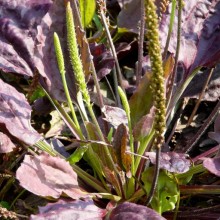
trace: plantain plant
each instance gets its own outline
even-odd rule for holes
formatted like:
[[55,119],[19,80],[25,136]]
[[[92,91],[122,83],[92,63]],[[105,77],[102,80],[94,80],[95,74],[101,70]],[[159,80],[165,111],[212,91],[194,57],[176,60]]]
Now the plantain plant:
[[[194,160],[195,165],[183,154],[171,152],[167,149],[167,136],[172,137],[175,127],[175,116],[181,104],[181,98],[185,89],[201,67],[196,66],[178,87],[174,87],[180,50],[181,24],[181,13],[184,6],[182,0],[172,0],[172,7],[166,43],[162,52],[159,36],[159,25],[169,1],[156,2],[152,0],[141,0],[141,26],[138,34],[139,44],[139,51],[136,89],[131,97],[127,96],[119,63],[114,43],[124,32],[119,27],[113,39],[111,33],[112,27],[106,15],[107,11],[104,0],[90,1],[87,6],[83,0],[79,0],[79,9],[75,1],[65,1],[65,21],[66,45],[57,32],[53,33],[53,40],[57,67],[59,71],[65,96],[65,102],[55,98],[49,90],[43,89],[45,94],[62,118],[72,133],[67,137],[63,137],[64,140],[77,143],[77,147],[67,156],[51,147],[48,143],[37,136],[38,142],[28,149],[32,156],[25,156],[24,161],[16,173],[16,177],[23,187],[43,197],[51,198],[68,197],[77,200],[91,198],[98,203],[107,199],[110,205],[117,204],[118,207],[111,212],[105,213],[106,219],[114,219],[114,215],[120,212],[120,204],[133,209],[134,203],[138,204],[137,209],[142,205],[147,206],[161,214],[176,209],[176,214],[181,200],[180,194],[190,194],[190,189],[184,186],[189,183],[193,175],[207,171],[199,160]],[[109,85],[114,101],[114,106],[106,105],[104,101],[89,45],[93,40],[104,43],[110,48],[115,66],[112,71],[113,79],[113,85]],[[42,192],[36,191],[35,187],[31,188],[30,182],[22,178],[25,171],[31,167],[30,173],[36,173],[40,180],[36,183],[41,186],[46,182],[47,188]],[[168,53],[176,12],[178,12],[178,25],[175,57]],[[147,52],[150,63],[150,69],[141,75],[143,52]],[[93,99],[88,82],[91,75],[97,95],[96,107],[93,103]],[[92,35],[89,30],[92,19],[98,31],[98,36],[87,38]],[[219,189],[214,187],[210,190],[203,187],[203,193],[219,193]],[[220,106],[217,106],[212,118],[207,122],[206,128],[215,115]],[[68,57],[64,52],[64,47],[68,47]],[[53,184],[60,186],[54,190]],[[145,38],[147,47],[143,48]],[[71,74],[69,72],[68,63],[71,67]],[[74,86],[75,94],[71,93]],[[94,12],[97,5],[98,11]],[[52,177],[48,181],[47,176]],[[71,85],[71,81],[76,83]],[[160,215],[158,218],[163,219]]]
[[[137,202],[145,198],[145,204],[150,206],[161,214],[166,211],[173,210],[179,201],[180,197],[179,185],[182,180],[181,174],[174,175],[168,170],[160,170],[164,165],[160,165],[161,153],[165,141],[164,137],[166,130],[166,117],[169,125],[170,112],[174,110],[180,96],[186,85],[184,84],[177,96],[173,97],[168,96],[169,100],[166,100],[165,86],[165,82],[172,71],[172,57],[162,60],[162,53],[160,48],[158,18],[154,1],[146,0],[144,6],[145,10],[147,31],[146,38],[149,42],[147,48],[151,64],[151,70],[141,79],[137,90],[129,101],[123,88],[118,85],[116,75],[115,80],[117,91],[120,97],[126,122],[120,123],[116,126],[111,127],[112,119],[107,120],[109,123],[103,120],[105,127],[104,131],[100,126],[92,104],[89,91],[87,86],[83,63],[78,46],[77,34],[70,2],[67,2],[66,11],[67,44],[69,53],[69,57],[77,87],[77,102],[72,102],[65,76],[66,75],[64,57],[58,34],[54,32],[54,44],[58,67],[60,72],[68,106],[71,113],[71,117],[66,113],[62,111],[63,117],[68,118],[70,126],[78,140],[81,144],[66,160],[70,163],[73,169],[82,180],[94,188],[102,198],[106,198],[120,202],[124,201]],[[109,41],[113,54],[115,54],[115,49],[108,28],[107,21],[105,17],[105,5],[104,1],[98,1],[100,10],[100,17],[107,32]],[[103,116],[108,115],[107,106],[104,106],[95,70],[96,69],[92,68],[92,76],[99,94],[99,102]],[[148,96],[148,106],[142,114],[136,106],[140,107],[135,96],[142,96]],[[76,163],[80,161],[83,157],[87,162],[93,171],[93,176],[84,172]],[[155,152],[154,167],[145,165],[146,155],[146,151],[150,151]],[[201,167],[188,172],[189,178],[195,173],[203,171],[205,169]],[[58,110],[62,109],[57,101],[50,98],[51,101]],[[186,171],[190,165],[184,158]],[[118,107],[112,107],[113,111],[119,112]],[[85,38],[80,40],[88,44],[87,39]],[[46,150],[49,154],[54,155],[50,150]],[[173,9],[177,3],[173,0]],[[179,1],[179,7],[181,11],[181,1]],[[94,67],[92,59],[90,65]],[[148,127],[143,125],[148,122]],[[85,133],[81,128],[85,127]],[[143,92],[148,92],[148,94],[143,94]],[[120,78],[120,72],[117,78]]]

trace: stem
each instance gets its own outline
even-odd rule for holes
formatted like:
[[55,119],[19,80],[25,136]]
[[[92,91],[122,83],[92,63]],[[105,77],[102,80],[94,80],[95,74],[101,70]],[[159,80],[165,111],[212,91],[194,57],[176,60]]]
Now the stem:
[[[119,88],[118,86],[118,92],[120,96],[122,103],[128,119],[129,137],[130,148],[132,161],[131,162],[131,173],[133,177],[135,173],[134,158],[134,140],[133,136],[131,120],[130,115],[130,109],[128,101],[126,95],[120,86]],[[132,177],[131,177],[128,184],[128,188],[127,197],[129,197],[134,193],[135,187],[135,179]]]
[[52,99],[45,89],[42,86],[42,88],[44,91],[46,95],[54,107],[59,113],[62,118],[69,128],[76,138],[77,139],[85,139],[81,137],[81,133],[77,128],[75,124],[70,117],[66,112],[60,105],[56,100]]
[[193,149],[193,148],[200,138],[204,133],[209,126],[212,122],[219,112],[220,106],[220,100],[219,100],[215,107],[209,116],[206,120],[204,124],[201,127],[193,138],[194,139],[191,139],[186,148],[187,150],[184,152],[187,153]]
[[166,41],[166,44],[164,49],[163,58],[165,59],[167,55],[169,45],[170,41],[173,28],[174,21],[175,17],[176,1],[177,0],[172,0],[172,6],[170,18],[170,22],[169,26],[168,33]]
[[139,166],[141,160],[141,155],[142,157],[144,153],[145,152],[148,145],[152,139],[155,133],[155,131],[156,130],[152,129],[149,134],[145,139],[143,143],[144,144],[141,144],[138,150],[137,154],[140,155],[139,157],[136,157],[134,168],[134,172],[136,173]]
[[190,117],[186,126],[189,126],[193,120],[193,118],[198,108],[201,101],[204,96],[207,86],[210,80],[214,70],[214,68],[212,68],[209,73],[208,76],[208,78],[206,80],[201,93],[200,94],[195,106],[191,115],[190,116]]
[[147,207],[150,204],[153,198],[155,190],[156,189],[159,175],[160,165],[160,160],[161,148],[157,148],[156,151],[156,161],[154,171],[153,181],[151,187],[150,191],[148,195],[148,197],[146,203]]
[[206,167],[205,169],[202,164],[200,164],[195,166],[194,166],[190,168],[190,170],[185,173],[179,174],[177,174],[175,175],[177,179],[181,179],[188,178],[190,176],[194,176],[192,175],[196,174],[206,171]]
[[140,29],[139,35],[138,48],[138,61],[136,77],[136,85],[138,85],[142,75],[142,70],[143,54],[143,45],[144,39],[145,23],[145,15],[144,0],[141,0],[141,12]]
[[176,76],[177,69],[179,56],[180,48],[181,29],[181,25],[182,11],[182,0],[178,0],[178,19],[177,36],[177,43],[176,47],[175,62],[174,66],[173,71],[170,77],[169,82],[170,85],[169,90],[167,93],[167,105],[169,109],[169,107],[173,91],[174,85],[175,80]]
[[188,194],[192,195],[203,194],[216,195],[216,194],[220,195],[220,189],[219,185],[203,185],[201,186],[180,186],[179,185],[181,194]]

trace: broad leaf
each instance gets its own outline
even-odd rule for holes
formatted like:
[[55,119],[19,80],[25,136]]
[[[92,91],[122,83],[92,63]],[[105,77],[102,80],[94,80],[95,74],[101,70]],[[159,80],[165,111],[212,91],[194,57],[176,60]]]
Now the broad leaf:
[[128,202],[124,202],[112,210],[110,216],[106,219],[109,220],[128,220],[126,219],[133,220],[165,220],[165,218],[164,218],[155,211],[154,210],[142,205],[140,205]]
[[[0,53],[0,69],[6,72],[13,72],[29,76],[33,76],[33,72],[38,70],[41,76],[41,83],[50,93],[55,98],[59,100],[64,100],[65,98],[59,72],[57,67],[54,50],[53,39],[53,33],[56,31],[61,39],[63,44],[65,33],[63,29],[65,22],[65,10],[63,1],[41,0],[40,1],[34,0],[17,0],[16,2],[7,0],[2,0],[0,3],[0,9],[1,13],[0,18],[0,44],[1,48]],[[69,88],[74,88],[74,83],[71,71],[67,71],[67,78],[72,87]],[[68,53],[65,52],[66,56],[68,59]],[[69,90],[73,93],[73,89]]]
[[117,163],[118,163],[121,169],[125,169],[126,173],[127,172],[130,170],[131,164],[131,155],[127,153],[126,152],[127,148],[128,136],[128,132],[126,127],[124,124],[120,124],[117,128],[116,132],[115,132],[113,144],[113,148],[115,151],[117,159]]
[[134,126],[144,115],[148,114],[152,105],[152,93],[150,87],[150,85],[151,73],[147,72],[142,78],[137,88],[137,89],[131,97],[129,101],[130,108],[131,112],[131,116],[132,126]]
[[[160,213],[162,213],[166,211],[173,210],[175,207],[179,194],[178,186],[177,185],[176,180],[172,179],[171,177],[167,175],[166,171],[162,170],[159,172],[158,182],[154,196],[151,203],[152,208]],[[144,184],[145,189],[149,194],[151,187],[152,183],[154,174],[154,169],[152,166],[142,173],[142,180]]]
[[36,132],[32,127],[30,123],[31,113],[31,108],[24,95],[20,93],[13,87],[5,83],[0,79],[0,128],[4,125],[7,130],[10,134],[18,139],[23,142],[29,145],[33,145],[39,140],[42,138],[41,135]]
[[140,7],[140,0],[133,0],[126,4],[126,7],[123,7],[123,8],[119,14],[117,20],[118,28],[121,29],[126,29],[126,30],[131,32],[138,33],[138,25],[137,25],[140,19],[141,10]]
[[135,140],[139,140],[147,136],[153,127],[153,124],[155,112],[155,108],[153,107],[152,107],[149,113],[149,114],[146,115],[141,118],[135,126],[133,130],[133,135],[135,139]]
[[96,5],[96,1],[94,0],[79,0],[80,11],[82,24],[84,28],[88,26],[92,20],[93,17],[95,12]]
[[123,109],[116,107],[108,106],[106,105],[101,109],[105,116],[104,120],[108,121],[111,125],[113,125],[114,128],[116,128],[121,124],[127,124],[128,122],[128,121],[125,111]]
[[16,173],[16,177],[19,181],[21,186],[33,193],[40,196],[44,197],[48,197],[59,198],[63,193],[74,199],[82,198],[87,196],[87,193],[81,191],[78,185],[77,176],[71,167],[68,162],[63,159],[57,157],[53,157],[44,153],[38,156],[32,156],[26,155],[24,160],[21,164]]
[[[220,36],[220,32],[218,31],[218,27],[220,22],[219,18],[220,12],[220,2],[215,0],[208,1],[206,0],[201,1],[193,0],[186,0],[184,3],[184,7],[182,13],[181,37],[180,46],[179,62],[183,63],[183,72],[181,77],[185,79],[193,70],[200,66],[212,66],[220,61],[220,47],[218,43]],[[168,31],[169,17],[170,14],[169,11],[163,16],[160,27],[160,31],[161,43],[164,48],[166,40]],[[176,50],[177,32],[174,30],[177,30],[177,15],[176,15],[171,39],[170,44],[168,49],[170,52],[175,54]]]
[[1,0],[0,3],[0,49],[0,69],[6,72],[12,72],[21,74],[29,76],[33,76],[33,71],[35,67],[34,62],[34,40],[36,39],[37,31],[37,27],[48,10],[52,2],[51,0],[42,0],[38,1],[30,0],[19,0],[15,1],[5,0]]
[[60,199],[55,203],[50,203],[48,204],[44,207],[39,207],[39,214],[35,215],[31,215],[30,219],[33,220],[46,220],[44,219],[50,220],[54,219],[59,220],[74,220],[72,219],[79,220],[92,220],[90,219],[102,220],[106,213],[106,210],[101,209],[96,206],[92,200],[84,200],[86,201],[78,200],[75,201],[71,200],[64,200]]

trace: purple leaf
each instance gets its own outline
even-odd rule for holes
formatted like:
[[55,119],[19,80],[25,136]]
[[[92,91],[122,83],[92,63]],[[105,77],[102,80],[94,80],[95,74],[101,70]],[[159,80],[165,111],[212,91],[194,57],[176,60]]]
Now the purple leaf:
[[34,0],[16,0],[18,1],[1,0],[0,5],[0,12],[1,10],[0,19],[0,69],[6,72],[11,72],[32,76],[34,68],[35,68],[33,59],[34,57],[34,39],[36,38],[37,30],[37,25],[39,25],[42,18],[48,10],[51,0],[40,1]]
[[203,162],[203,166],[210,172],[220,177],[220,157],[215,157],[217,158],[206,158]]
[[[218,1],[214,0],[209,1],[207,0],[200,1],[192,0],[187,0],[184,4],[182,15],[181,36],[180,47],[179,62],[183,64],[184,70],[184,75],[181,77],[185,78],[196,68],[200,66],[212,66],[220,61],[220,45],[217,43],[220,38],[220,32],[218,31],[220,22],[219,15],[220,17],[220,5]],[[163,48],[165,45],[166,39],[168,31],[169,17],[169,11],[167,14],[163,16],[160,26],[160,33],[161,41]],[[177,16],[175,16],[175,19],[173,31],[169,47],[168,49],[170,52],[175,54],[176,50],[177,32],[175,31],[177,28]]]
[[12,151],[14,151],[12,150],[16,147],[13,143],[8,137],[8,136],[1,132],[0,133],[0,153],[8,153]]
[[[149,72],[146,72],[144,76],[142,78],[136,90],[131,97],[129,101],[130,108],[131,112],[131,117],[132,125],[134,126],[144,115],[148,114],[152,106],[152,91],[150,87],[151,81],[151,75],[153,75]],[[143,104],[144,102],[144,106]]]
[[98,79],[100,80],[104,77],[110,73],[113,68],[115,63],[114,60],[114,59],[109,50],[108,51],[104,44],[99,44],[99,45],[92,43],[94,44],[90,44],[90,47],[91,53],[93,57],[94,65],[95,65]]
[[31,220],[39,220],[48,219],[48,220],[52,219],[61,220],[65,219],[66,220],[70,220],[75,219],[80,220],[98,219],[96,220],[102,219],[106,212],[105,210],[99,208],[95,205],[94,204],[92,200],[83,201],[79,200],[75,201],[69,200],[71,201],[65,200],[59,200],[59,201],[55,203],[51,203],[47,204],[48,205],[44,207],[40,207],[39,210],[40,214],[36,215],[31,215]]
[[[2,0],[0,4],[0,9],[1,13],[0,18],[0,69],[6,72],[13,72],[29,76],[33,76],[33,72],[37,69],[42,77],[41,78],[41,83],[50,93],[55,98],[62,101],[65,99],[60,74],[57,67],[57,62],[55,57],[53,41],[53,33],[56,31],[60,37],[66,60],[68,60],[68,55],[65,40],[65,10],[63,1],[41,0],[40,1],[34,0],[17,0],[16,2],[7,0]],[[67,65],[67,82],[71,85],[70,90],[71,94],[75,94],[74,85],[74,77],[72,77],[72,71],[69,65]]]
[[77,176],[70,165],[63,159],[57,157],[53,157],[44,153],[38,156],[32,156],[26,155],[24,160],[21,165],[18,169],[16,173],[16,177],[19,181],[21,186],[33,193],[40,196],[47,197],[59,198],[63,193],[74,199],[78,199],[81,198],[86,197],[87,193],[81,191],[78,185]]
[[137,124],[135,124],[135,126],[133,130],[133,133],[135,140],[138,140],[144,137],[149,133],[153,126],[154,117],[155,109],[156,108],[152,107],[149,114],[146,115],[141,118]]
[[64,200],[60,199],[58,202],[54,203],[50,203],[48,204],[44,207],[39,207],[39,210],[40,214],[35,215],[31,215],[30,219],[33,220],[46,220],[44,219],[51,220],[55,219],[58,220],[71,220],[75,219],[80,220],[90,220],[94,219],[98,220],[102,220],[106,213],[106,210],[101,209],[96,206],[92,200],[81,201],[81,200],[72,201]]
[[155,211],[147,207],[142,205],[138,205],[133,203],[126,202],[119,205],[111,211],[111,213],[108,219],[111,220],[128,220],[126,219],[133,220],[165,220],[165,218],[164,218]]
[[26,99],[24,95],[18,92],[16,89],[9,85],[5,83],[0,79],[0,125],[4,125],[9,133],[13,136],[20,140],[29,145],[33,145],[39,140],[42,138],[32,127],[30,123],[31,113],[31,108]]
[[111,124],[116,128],[121,124],[127,124],[128,122],[126,114],[124,110],[120,108],[116,107],[108,106],[106,105],[101,109],[105,116],[105,118],[102,118],[107,121]]
[[125,8],[124,6],[118,16],[117,21],[118,19],[118,27],[121,28],[126,28],[127,30],[128,31],[136,33],[138,33],[138,25],[137,25],[140,19],[141,10],[140,9],[140,0],[132,0],[134,1],[130,1],[128,4],[127,3]]
[[[172,152],[168,152],[166,153],[161,153],[160,162],[160,168],[163,169],[164,169],[170,172],[179,173],[184,173],[188,171],[191,164],[189,159],[186,159],[186,154]],[[156,162],[156,153],[154,152],[146,152],[145,155],[146,156],[150,158],[151,163],[155,164]]]

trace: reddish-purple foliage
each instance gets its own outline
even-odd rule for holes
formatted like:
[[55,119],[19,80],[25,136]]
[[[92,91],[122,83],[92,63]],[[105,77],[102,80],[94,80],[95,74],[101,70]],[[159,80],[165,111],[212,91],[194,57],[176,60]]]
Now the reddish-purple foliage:
[[47,197],[47,196],[55,198],[59,198],[63,193],[68,196],[74,199],[84,198],[87,197],[87,193],[81,190],[78,185],[77,176],[68,162],[63,159],[57,157],[53,157],[45,153],[38,156],[32,156],[26,155],[24,160],[21,164],[16,173],[16,177],[19,181],[21,186],[33,193],[40,196]]
[[133,203],[127,202],[126,202],[119,205],[115,208],[112,211],[108,219],[111,220],[128,220],[126,219],[133,220],[166,220],[155,211],[147,207],[142,205],[138,205]]
[[114,60],[114,59],[109,50],[108,51],[104,44],[98,44],[100,45],[94,44],[90,44],[90,46],[91,54],[93,55],[93,59],[95,67],[96,67],[97,75],[98,79],[100,80],[108,74],[110,73],[113,68],[115,63]]
[[0,79],[0,128],[4,129],[5,127],[7,131],[10,134],[25,143],[29,145],[32,145],[42,138],[32,127],[30,123],[31,113],[31,108],[24,95],[20,93],[13,87],[5,83]]
[[206,158],[203,162],[203,166],[209,171],[217,176],[219,176],[220,178],[220,157],[215,157],[217,158]]
[[121,124],[127,124],[128,122],[128,121],[125,111],[123,109],[116,107],[109,106],[105,105],[102,109],[102,113],[103,112],[105,116],[104,120],[108,121],[108,122],[116,128]]
[[75,201],[71,200],[64,200],[60,199],[55,203],[50,203],[48,204],[44,207],[39,207],[39,214],[35,215],[31,215],[30,219],[33,220],[46,220],[44,219],[51,220],[55,219],[58,220],[74,220],[72,219],[81,220],[90,220],[94,219],[98,220],[102,220],[106,213],[106,210],[101,209],[96,206],[92,200],[84,200],[86,201],[78,200]]
[[[186,159],[186,154],[171,152],[163,153],[162,151],[160,159],[160,168],[163,169],[164,169],[170,172],[179,173],[184,173],[188,171],[191,164],[189,159]],[[156,153],[154,152],[146,152],[145,155],[150,158],[151,163],[155,164],[156,162]]]

